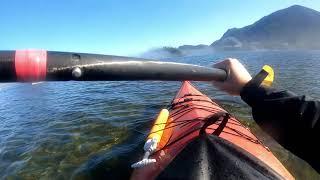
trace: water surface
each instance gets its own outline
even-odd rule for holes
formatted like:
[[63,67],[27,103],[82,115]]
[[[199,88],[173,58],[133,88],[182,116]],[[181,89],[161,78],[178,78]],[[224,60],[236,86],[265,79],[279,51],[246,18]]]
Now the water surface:
[[[53,82],[34,85],[28,84],[0,84],[0,179],[70,179],[125,178],[129,176],[131,171],[130,166],[142,152],[143,141],[150,128],[151,123],[159,110],[169,104],[181,84],[180,82],[162,82],[151,81],[147,82]],[[320,100],[320,51],[260,51],[258,52],[228,52],[199,56],[177,58],[172,61],[196,64],[207,66],[227,57],[234,57],[240,59],[249,70],[251,74],[256,74],[265,63],[274,67],[276,75],[275,87],[291,90],[298,94],[306,94]],[[232,97],[216,89],[209,83],[196,83],[200,90],[219,101],[224,107],[248,126],[264,141],[297,179],[319,179],[320,177],[309,165],[285,150],[260,130],[252,120],[249,107],[238,97]]]

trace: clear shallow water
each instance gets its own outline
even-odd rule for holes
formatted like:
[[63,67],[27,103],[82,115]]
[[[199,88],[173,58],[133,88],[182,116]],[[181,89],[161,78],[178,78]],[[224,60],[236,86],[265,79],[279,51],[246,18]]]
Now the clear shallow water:
[[[142,151],[142,144],[152,122],[158,111],[169,103],[179,87],[180,82],[51,82],[34,85],[28,84],[0,84],[0,179],[68,179],[125,178],[130,175],[130,165]],[[240,59],[246,66],[252,74],[257,73],[264,64],[268,64],[275,68],[276,76],[275,87],[289,89],[299,94],[307,94],[320,100],[320,51],[296,52],[289,52],[273,51],[271,52],[231,52],[202,56],[178,58],[174,61],[203,65],[207,66],[218,60],[227,57],[234,57]],[[196,83],[200,90],[221,102],[224,107],[250,127],[273,151],[297,179],[319,179],[320,176],[305,163],[283,149],[259,129],[252,120],[249,108],[237,97],[231,97],[217,90],[208,83]]]

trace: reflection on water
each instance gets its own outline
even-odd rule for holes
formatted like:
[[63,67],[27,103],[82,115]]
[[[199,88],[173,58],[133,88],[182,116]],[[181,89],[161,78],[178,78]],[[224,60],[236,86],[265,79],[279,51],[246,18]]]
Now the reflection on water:
[[[33,85],[29,84],[0,84],[0,179],[7,178],[39,179],[40,177],[46,179],[93,179],[98,177],[109,178],[127,178],[130,174],[130,164],[142,153],[141,149],[145,136],[149,129],[152,121],[160,109],[168,104],[180,86],[179,82],[53,82]],[[258,72],[265,63],[274,67],[276,75],[275,87],[289,89],[299,94],[307,94],[320,99],[320,83],[318,71],[320,67],[320,52],[315,51],[303,52],[274,52],[229,52],[203,56],[178,58],[173,61],[199,64],[207,66],[215,61],[228,57],[235,57],[240,59],[253,74]],[[221,102],[223,106],[253,130],[273,151],[291,172],[299,179],[319,179],[319,175],[306,164],[282,148],[259,129],[253,121],[250,114],[250,108],[243,103],[239,97],[231,97],[217,90],[208,83],[195,83],[203,92]]]

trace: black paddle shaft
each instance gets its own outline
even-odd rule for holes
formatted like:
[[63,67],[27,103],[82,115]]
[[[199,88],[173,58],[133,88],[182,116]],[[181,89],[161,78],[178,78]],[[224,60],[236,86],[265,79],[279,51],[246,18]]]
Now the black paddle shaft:
[[85,81],[100,81],[145,80],[177,81],[191,80],[196,81],[222,81],[226,79],[226,73],[224,70],[194,65],[169,62],[153,61],[145,59],[126,57],[105,55],[77,53],[45,51],[46,55],[45,63],[46,63],[45,75],[43,79],[36,79],[32,78],[22,79],[17,74],[17,55],[16,51],[0,51],[0,82],[33,81],[66,81],[70,80]]

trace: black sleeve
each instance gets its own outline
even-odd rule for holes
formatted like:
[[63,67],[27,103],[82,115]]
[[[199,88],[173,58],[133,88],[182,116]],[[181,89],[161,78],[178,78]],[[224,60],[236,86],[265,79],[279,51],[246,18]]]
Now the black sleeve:
[[320,173],[320,152],[319,143],[320,127],[319,123],[320,109],[320,102],[309,98],[305,96],[298,96],[288,91],[281,91],[274,89],[255,85],[249,82],[241,91],[241,97],[248,105],[252,107],[252,112],[254,120],[258,123],[263,130],[274,138],[277,142],[290,151],[307,162],[316,170]]

